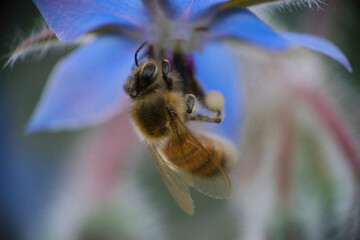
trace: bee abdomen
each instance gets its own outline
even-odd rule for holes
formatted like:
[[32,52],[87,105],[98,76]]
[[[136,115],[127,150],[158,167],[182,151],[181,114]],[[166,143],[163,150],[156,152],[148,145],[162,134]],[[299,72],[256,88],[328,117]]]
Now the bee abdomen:
[[192,168],[191,169],[192,174],[205,177],[212,177],[218,175],[221,171],[226,162],[226,159],[222,145],[217,142],[210,142],[210,144],[203,144],[208,153],[209,153],[206,158],[200,159],[197,161],[199,162],[196,167]]
[[181,147],[177,147],[173,148],[171,146],[176,143],[179,144],[179,140],[175,143],[170,141],[167,147],[168,158],[170,162],[171,162],[179,168],[187,171],[194,175],[206,177],[211,177],[216,175],[220,173],[221,169],[226,165],[226,156],[225,151],[223,145],[219,142],[209,138],[205,137],[198,137],[197,139],[201,145],[195,145],[190,148],[188,143],[184,142],[180,143]]

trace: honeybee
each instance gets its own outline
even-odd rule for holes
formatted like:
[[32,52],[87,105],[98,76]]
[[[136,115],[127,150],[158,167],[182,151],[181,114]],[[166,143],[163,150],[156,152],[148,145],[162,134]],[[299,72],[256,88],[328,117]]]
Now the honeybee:
[[[127,80],[124,86],[125,91],[132,100],[130,107],[130,114],[132,118],[134,127],[144,140],[166,185],[174,199],[183,210],[190,215],[194,213],[194,205],[189,190],[189,186],[213,198],[228,198],[231,194],[231,183],[225,169],[233,162],[234,152],[230,145],[216,138],[190,131],[186,125],[187,121],[202,121],[218,123],[222,120],[221,109],[223,104],[218,107],[206,99],[214,99],[205,94],[205,107],[216,114],[198,114],[194,112],[197,100],[195,95],[184,93],[180,75],[175,71],[171,70],[170,62],[165,59],[161,61],[149,59],[139,65],[136,58],[139,49],[135,55],[135,62],[137,66]],[[209,94],[216,95],[219,99],[219,94],[213,92]]]

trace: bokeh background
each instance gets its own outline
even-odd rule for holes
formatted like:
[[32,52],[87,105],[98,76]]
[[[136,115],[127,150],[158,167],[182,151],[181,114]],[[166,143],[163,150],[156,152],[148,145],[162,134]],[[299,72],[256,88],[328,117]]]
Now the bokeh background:
[[[58,60],[73,49],[49,51],[44,57],[31,56],[11,67],[7,67],[0,70],[0,239],[200,239],[243,239],[240,229],[246,219],[241,217],[241,204],[237,204],[241,191],[235,194],[234,199],[222,201],[211,199],[196,192],[192,192],[196,207],[196,214],[190,218],[178,208],[165,187],[145,147],[133,133],[126,113],[121,114],[109,122],[97,127],[74,131],[26,134],[25,126],[34,109],[51,70]],[[329,78],[326,82],[337,103],[351,126],[354,136],[359,137],[360,105],[360,2],[356,0],[328,0],[319,8],[266,8],[256,9],[275,29],[311,33],[333,41],[347,56],[353,68],[353,73],[348,73],[342,66],[331,60],[321,56],[314,57],[322,63],[311,65],[320,74],[326,70],[327,74],[313,77]],[[4,65],[11,50],[43,22],[39,13],[31,1],[15,0],[7,3],[6,7],[2,7],[0,18],[0,66]],[[301,235],[301,230],[291,230],[296,236],[286,233],[285,228],[275,227],[279,231],[267,239],[306,239],[308,235]],[[254,62],[249,61],[246,65],[245,77],[253,71],[266,82],[266,78],[271,75]],[[340,230],[335,228],[320,236],[324,239],[341,238],[346,235],[337,234]],[[241,58],[245,61],[249,54],[259,55],[258,50],[249,49]],[[234,188],[241,188],[236,182],[239,176],[232,176]],[[358,225],[355,216],[348,225]],[[236,54],[242,55],[242,49],[233,49]],[[357,231],[354,227],[351,237],[356,238]],[[294,71],[293,75],[298,76],[302,71]],[[355,207],[354,215],[358,214]],[[313,58],[311,54],[306,57]],[[275,72],[280,70],[273,68]]]

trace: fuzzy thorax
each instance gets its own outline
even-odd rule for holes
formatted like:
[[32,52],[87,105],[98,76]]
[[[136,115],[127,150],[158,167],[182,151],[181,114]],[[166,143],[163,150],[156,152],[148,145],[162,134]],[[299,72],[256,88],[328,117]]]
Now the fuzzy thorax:
[[172,135],[171,121],[171,117],[168,111],[167,106],[168,104],[177,114],[183,121],[186,110],[183,93],[182,95],[180,92],[154,92],[134,101],[131,107],[130,111],[134,124],[139,132],[140,132],[145,141],[150,142],[165,139]]

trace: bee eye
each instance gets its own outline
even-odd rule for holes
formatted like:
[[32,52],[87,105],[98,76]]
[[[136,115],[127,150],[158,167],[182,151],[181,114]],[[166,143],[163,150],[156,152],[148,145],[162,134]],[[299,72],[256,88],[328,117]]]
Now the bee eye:
[[156,64],[152,62],[145,64],[142,69],[140,73],[140,81],[142,86],[145,86],[151,84],[155,79],[156,68]]

